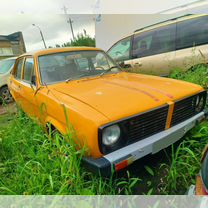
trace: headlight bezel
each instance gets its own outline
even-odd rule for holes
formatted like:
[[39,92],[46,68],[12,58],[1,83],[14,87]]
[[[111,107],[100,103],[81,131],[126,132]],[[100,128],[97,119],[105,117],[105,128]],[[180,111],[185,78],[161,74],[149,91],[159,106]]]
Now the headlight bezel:
[[[127,141],[128,140],[124,139],[126,136],[126,132],[124,127],[121,122],[113,122],[106,125],[99,127],[98,132],[98,140],[100,152],[103,154],[107,154],[119,149],[125,146],[125,145]],[[107,128],[108,128],[115,125],[118,125],[120,129],[120,136],[118,140],[114,143],[111,145],[107,145],[103,144],[103,131]]]
[[[103,129],[102,134],[102,143],[106,146],[112,146],[116,144],[120,138],[121,134],[121,130],[119,125],[117,124],[113,124],[115,125],[111,125]],[[107,138],[109,137],[112,137],[113,138],[112,134],[111,136],[107,134],[111,134],[109,133],[115,133],[114,138],[115,136],[114,141],[110,141],[112,142],[108,141],[111,140]]]
[[202,112],[206,104],[206,98],[207,94],[205,90],[204,92],[200,93],[196,96],[194,106],[195,104],[195,112],[198,113]]

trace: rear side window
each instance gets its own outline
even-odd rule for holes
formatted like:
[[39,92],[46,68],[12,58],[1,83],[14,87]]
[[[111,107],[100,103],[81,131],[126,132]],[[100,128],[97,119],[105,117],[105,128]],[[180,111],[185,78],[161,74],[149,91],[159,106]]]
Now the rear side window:
[[204,17],[196,18],[188,20],[187,20],[177,23],[177,49],[182,49],[190,47],[192,47],[208,43],[208,17],[206,16]]
[[112,47],[108,52],[109,55],[116,61],[124,61],[129,59],[130,57],[130,47],[131,37],[129,37],[124,39],[123,39],[118,42],[113,46]]
[[17,66],[15,74],[15,78],[20,79],[21,79],[21,75],[23,62],[23,59],[20,59],[17,64]]
[[175,23],[170,25],[166,26],[155,29],[147,32],[136,34],[135,34],[133,42],[133,58],[137,58],[142,57],[154,55],[168,52],[176,50],[175,49],[175,39],[176,27]]
[[31,80],[33,73],[34,65],[33,58],[27,58],[24,65],[24,77],[23,79],[28,82],[31,82]]

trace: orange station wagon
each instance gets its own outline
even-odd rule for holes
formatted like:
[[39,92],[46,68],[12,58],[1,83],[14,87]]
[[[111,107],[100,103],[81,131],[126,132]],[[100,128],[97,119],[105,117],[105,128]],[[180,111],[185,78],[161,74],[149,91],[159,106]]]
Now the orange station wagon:
[[25,54],[19,57],[16,62],[10,78],[9,85],[11,93],[17,103],[29,116],[38,118],[41,124],[45,126],[50,124],[62,134],[67,134],[67,124],[66,113],[70,123],[76,131],[77,137],[82,145],[87,145],[88,149],[88,153],[83,159],[84,164],[92,171],[100,172],[103,175],[107,175],[126,167],[131,163],[149,154],[154,154],[174,143],[184,136],[184,134],[205,118],[204,108],[206,100],[206,93],[202,87],[191,83],[153,76],[136,74],[123,72],[107,54],[101,50],[96,48],[82,47],[76,47],[72,48],[66,48],[48,49]]

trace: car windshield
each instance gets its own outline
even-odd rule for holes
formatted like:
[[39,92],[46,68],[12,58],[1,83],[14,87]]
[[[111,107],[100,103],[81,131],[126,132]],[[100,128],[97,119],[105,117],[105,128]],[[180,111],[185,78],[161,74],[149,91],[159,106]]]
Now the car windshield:
[[0,61],[0,74],[3,74],[9,71],[13,66],[15,62],[15,60],[14,59],[10,59],[8,60],[4,60]]
[[66,81],[67,82],[71,80],[78,79],[86,77],[102,75],[106,73],[116,73],[120,71],[120,69],[108,55],[101,51],[75,51],[71,52],[63,52],[52,54],[40,56],[38,59],[39,65],[39,69],[40,71],[42,84],[49,84]]
[[207,190],[208,190],[208,153],[207,153],[203,162],[202,167],[202,171],[201,171],[203,182]]

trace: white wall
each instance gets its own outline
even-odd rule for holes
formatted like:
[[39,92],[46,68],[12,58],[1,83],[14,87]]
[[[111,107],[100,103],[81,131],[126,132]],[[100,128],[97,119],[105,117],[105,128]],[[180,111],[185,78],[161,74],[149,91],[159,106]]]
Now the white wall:
[[100,21],[96,23],[95,27],[96,47],[101,48],[104,50],[108,50],[115,42],[124,37],[132,33],[137,29],[159,22],[175,17],[175,15],[153,14],[147,14],[149,15],[143,14],[103,14]]
[[165,14],[103,14],[101,15],[101,19],[95,23],[95,28],[96,46],[105,50],[107,50],[116,42],[120,39],[126,36],[131,34],[137,29],[156,23],[176,17],[181,16],[187,14],[204,13],[208,13],[208,5],[203,5],[205,6],[188,7],[185,10],[182,6],[182,10],[179,9],[178,12],[172,13],[172,12]]

